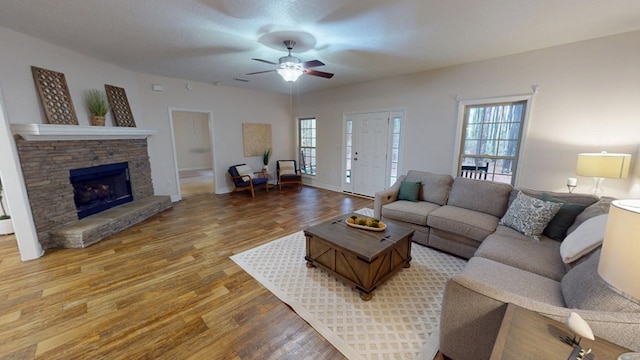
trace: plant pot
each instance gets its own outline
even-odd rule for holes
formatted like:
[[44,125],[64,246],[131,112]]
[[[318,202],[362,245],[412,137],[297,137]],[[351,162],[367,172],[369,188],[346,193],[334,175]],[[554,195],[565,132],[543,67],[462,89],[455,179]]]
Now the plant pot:
[[6,219],[0,220],[0,235],[6,235],[14,233],[13,226],[11,219],[9,218],[10,219]]
[[91,116],[91,125],[94,126],[105,126],[105,116]]

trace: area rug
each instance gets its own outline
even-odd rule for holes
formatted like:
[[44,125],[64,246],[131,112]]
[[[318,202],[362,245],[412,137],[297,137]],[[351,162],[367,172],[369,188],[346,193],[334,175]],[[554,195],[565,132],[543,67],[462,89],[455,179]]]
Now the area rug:
[[[466,261],[414,243],[412,247],[411,267],[403,269],[377,288],[372,299],[366,302],[361,300],[358,292],[319,268],[306,268],[304,232],[299,232],[230,257],[237,264],[290,307],[349,359],[433,359],[438,349],[438,328],[443,291],[447,279],[460,271],[465,265]],[[371,216],[372,209],[364,209],[357,212]]]

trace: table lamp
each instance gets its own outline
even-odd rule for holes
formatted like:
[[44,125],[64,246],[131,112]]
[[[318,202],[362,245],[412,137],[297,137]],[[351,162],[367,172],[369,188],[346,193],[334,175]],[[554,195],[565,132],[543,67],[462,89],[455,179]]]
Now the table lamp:
[[625,178],[628,176],[631,158],[631,154],[608,153],[604,151],[600,153],[582,153],[578,155],[576,170],[576,175],[593,177],[595,184],[593,194],[599,196],[602,192],[601,185],[605,178]]
[[637,260],[640,253],[640,200],[616,200],[611,203],[598,269],[598,273],[611,289],[633,302],[640,304],[640,261]]

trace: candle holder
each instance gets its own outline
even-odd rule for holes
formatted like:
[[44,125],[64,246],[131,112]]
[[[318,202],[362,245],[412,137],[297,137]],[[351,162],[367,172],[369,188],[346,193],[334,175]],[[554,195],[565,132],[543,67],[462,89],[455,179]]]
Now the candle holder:
[[567,186],[569,193],[572,193],[573,191],[577,186],[577,178],[568,178],[567,181]]

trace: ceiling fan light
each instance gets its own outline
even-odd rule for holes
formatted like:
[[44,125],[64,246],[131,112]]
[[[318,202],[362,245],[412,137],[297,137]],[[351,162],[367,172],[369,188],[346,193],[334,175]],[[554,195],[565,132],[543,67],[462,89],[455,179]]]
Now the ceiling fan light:
[[301,63],[294,63],[288,62],[290,63],[281,63],[276,71],[285,81],[290,82],[295,82],[303,73],[303,69]]

